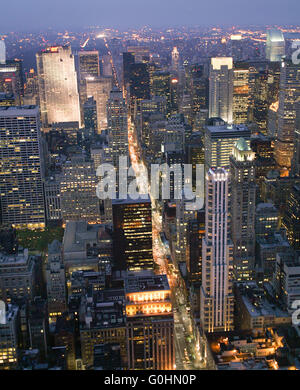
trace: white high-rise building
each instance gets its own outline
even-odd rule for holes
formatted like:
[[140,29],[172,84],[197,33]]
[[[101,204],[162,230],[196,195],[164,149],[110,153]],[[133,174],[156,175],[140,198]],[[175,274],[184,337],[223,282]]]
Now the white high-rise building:
[[268,61],[275,62],[280,62],[284,56],[285,54],[285,42],[284,37],[282,31],[275,29],[271,29],[267,31],[266,52],[266,58]]
[[253,279],[254,275],[255,251],[255,209],[256,192],[255,171],[255,154],[251,149],[244,138],[240,138],[234,145],[230,159],[231,187],[231,234],[234,247],[234,256],[233,263],[235,281],[244,281]]
[[206,179],[206,229],[202,247],[202,284],[200,294],[200,316],[203,327],[208,332],[229,331],[233,330],[233,311],[234,299],[232,289],[232,278],[233,246],[229,236],[228,196],[229,174],[224,168],[219,168],[215,170],[210,169],[207,174]]
[[5,42],[2,40],[0,40],[0,64],[5,64],[6,62],[6,49]]
[[211,59],[210,69],[209,84],[209,117],[219,117],[230,125],[233,121],[233,61],[232,57],[216,57]]
[[180,61],[180,57],[179,52],[177,48],[178,47],[174,47],[172,51],[172,69],[174,72],[178,72],[179,71]]
[[74,58],[70,46],[59,46],[57,47],[50,47],[36,55],[38,75],[41,116],[43,125],[48,126],[53,123],[64,122],[76,122],[81,123],[80,114],[79,98]]

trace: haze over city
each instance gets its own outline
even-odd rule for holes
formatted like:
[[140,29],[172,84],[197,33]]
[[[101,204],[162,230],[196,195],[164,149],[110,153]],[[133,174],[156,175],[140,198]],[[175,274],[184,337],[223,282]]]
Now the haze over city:
[[300,4],[298,0],[262,0],[214,0],[210,1],[196,0],[154,0],[150,1],[140,0],[112,0],[108,1],[100,0],[57,0],[47,1],[30,0],[24,1],[23,0],[1,2],[0,23],[0,32],[13,31],[34,31],[48,28],[75,29],[94,25],[106,27],[126,28],[134,28],[146,25],[154,27],[208,25],[224,25],[228,26],[232,24],[245,25],[253,24],[258,25],[297,24],[300,12]]

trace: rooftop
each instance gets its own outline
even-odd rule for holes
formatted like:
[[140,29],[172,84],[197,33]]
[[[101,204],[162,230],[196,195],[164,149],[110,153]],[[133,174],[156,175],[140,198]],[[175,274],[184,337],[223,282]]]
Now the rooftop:
[[166,275],[156,275],[149,271],[141,271],[143,272],[128,273],[127,277],[125,280],[125,289],[126,293],[140,292],[164,290],[168,290],[170,289],[167,277]]

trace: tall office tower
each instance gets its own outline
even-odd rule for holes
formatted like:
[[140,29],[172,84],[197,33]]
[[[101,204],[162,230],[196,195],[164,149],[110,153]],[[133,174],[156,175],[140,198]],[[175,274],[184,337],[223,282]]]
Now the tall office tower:
[[128,134],[127,113],[127,109],[126,104],[121,91],[115,87],[110,93],[110,96],[107,103],[107,113],[108,133],[109,145],[111,149],[113,165],[117,168],[119,165],[119,156],[129,156],[128,147]]
[[36,55],[37,67],[39,83],[39,92],[42,124],[47,127],[53,123],[64,122],[76,122],[81,123],[77,79],[75,68],[74,56],[72,54],[70,46],[49,47]]
[[28,248],[23,250],[19,250],[16,254],[8,254],[0,253],[0,299],[8,303],[12,302],[19,299],[26,299],[30,300],[34,295],[35,275],[35,257],[28,254]]
[[51,176],[45,179],[44,183],[45,205],[46,213],[46,217],[47,223],[62,221],[60,220],[62,219],[61,210],[60,185],[61,181],[60,174],[56,174],[53,176]]
[[292,163],[292,171],[293,175],[300,176],[300,102],[296,102],[296,111],[295,130],[294,149]]
[[48,351],[48,326],[47,309],[46,300],[40,297],[41,296],[36,296],[30,303],[29,307],[28,320],[28,329],[30,344],[30,348],[39,350],[40,357],[42,361],[45,361]]
[[84,116],[84,105],[87,99],[86,90],[86,80],[91,80],[100,76],[99,53],[96,49],[92,51],[79,51],[76,56],[77,60],[77,65],[76,67],[78,75],[79,95],[80,106],[81,118],[85,117]]
[[260,185],[261,195],[264,198],[263,194],[262,183],[266,181],[268,174],[272,174],[269,172],[276,169],[276,162],[274,158],[274,138],[269,137],[265,136],[261,133],[251,136],[251,149],[255,152],[256,168],[256,179],[258,184]]
[[193,107],[192,96],[188,93],[184,93],[182,96],[179,107],[179,112],[183,114],[186,119],[187,123],[191,126],[193,125],[194,118],[193,111]]
[[12,93],[14,96],[17,104],[20,105],[23,103],[24,87],[22,61],[18,59],[11,60],[7,60],[4,62],[0,62],[0,92],[8,93]]
[[133,54],[128,52],[124,52],[123,55],[123,86],[125,90],[127,89],[130,81],[130,73],[131,65],[135,63],[135,59]]
[[204,329],[209,332],[228,331],[233,330],[233,319],[234,299],[232,289],[232,276],[233,246],[229,236],[228,194],[229,176],[227,171],[222,168],[214,170],[210,169],[207,174],[206,179],[206,225],[205,237],[203,241],[202,284],[200,294],[200,316]]
[[33,106],[14,106],[10,107],[0,107],[0,126],[1,130],[0,137],[1,142],[0,153],[0,169],[2,174],[0,183],[1,203],[1,212],[2,222],[10,224],[17,228],[43,228],[45,225],[45,218],[43,188],[42,182],[43,174],[43,167],[39,115],[39,111],[37,107]]
[[241,138],[236,143],[233,149],[232,156],[230,157],[231,189],[231,235],[233,243],[233,273],[235,281],[242,281],[251,280],[253,277],[255,258],[255,207],[256,193],[255,170],[255,154],[243,138]]
[[4,40],[0,40],[0,64],[5,64],[6,62],[6,46]]
[[62,258],[62,246],[60,242],[55,240],[50,244],[48,246],[48,252],[46,270],[47,299],[48,307],[49,322],[55,322],[56,318],[60,316],[65,312],[67,307],[66,302],[66,291],[65,270]]
[[187,210],[187,203],[190,202],[185,199],[175,200],[176,206],[176,233],[175,252],[175,256],[177,263],[187,263],[189,256],[188,235],[188,231],[189,221],[194,220],[197,216],[197,210]]
[[128,364],[128,369],[167,370],[174,370],[175,358],[174,333],[174,322],[171,299],[171,292],[166,275],[155,275],[153,272],[145,272],[129,273],[125,281],[126,309],[127,324],[126,322],[127,342]]
[[230,52],[230,56],[232,57],[235,62],[243,60],[244,52],[244,45],[242,36],[239,34],[233,34],[235,35],[231,35],[229,43]]
[[251,130],[245,125],[228,125],[219,119],[209,119],[205,128],[205,135],[204,139],[205,151],[205,169],[220,167],[229,168],[230,163],[229,158],[232,153],[232,149],[236,141],[240,138],[244,138],[249,146],[250,142]]
[[233,74],[233,123],[238,124],[248,123],[248,115],[250,99],[249,90],[249,71],[248,67],[244,67],[244,69],[235,67]]
[[86,92],[85,93],[87,98],[93,97],[96,102],[97,110],[97,119],[98,125],[97,123],[98,130],[97,128],[99,134],[107,128],[107,117],[106,106],[109,95],[112,88],[112,77],[107,77],[101,76],[97,77],[89,78],[85,80],[85,88]]
[[[187,261],[187,269],[189,273],[191,283],[195,285],[201,286],[202,280],[202,243],[205,236],[205,210],[203,209],[197,211],[197,218],[189,221],[188,226],[188,235],[189,257]],[[198,305],[197,311],[199,311],[199,307]]]
[[165,97],[167,105],[167,112],[168,116],[170,115],[172,110],[171,93],[171,76],[169,72],[165,71],[156,71],[154,72],[153,72],[150,78],[150,86],[151,94],[152,96],[156,96]]
[[104,76],[112,76],[113,74],[112,64],[111,59],[109,55],[103,55],[101,61],[101,74]]
[[92,51],[79,51],[78,54],[79,76],[80,80],[83,80],[87,78],[100,76],[99,54],[100,53],[96,50]]
[[115,264],[118,269],[127,269],[131,271],[137,271],[145,269],[152,270],[154,265],[152,247],[152,212],[150,199],[144,200],[140,199],[136,200],[127,199],[129,200],[113,200],[112,205],[113,220],[114,254]]
[[180,62],[180,57],[179,52],[177,48],[178,47],[174,47],[172,51],[172,60],[171,67],[173,72],[177,73],[179,72]]
[[285,42],[284,37],[282,31],[274,29],[271,29],[267,31],[266,52],[266,59],[269,61],[273,62],[277,62],[281,61],[285,54]]
[[38,105],[38,99],[39,95],[38,88],[38,79],[37,75],[34,70],[35,69],[29,69],[31,70],[27,73],[26,74],[26,80],[25,84],[23,101],[24,105]]
[[294,185],[287,200],[286,206],[284,211],[284,215],[282,220],[282,224],[285,228],[287,232],[287,237],[290,243],[294,249],[299,250],[300,248],[300,185]]
[[282,64],[280,79],[279,104],[278,113],[278,135],[275,146],[275,156],[277,164],[282,168],[291,168],[291,162],[294,151],[295,128],[296,120],[296,103],[300,96],[300,65],[296,65],[289,61],[284,61]]
[[92,161],[87,161],[82,155],[72,156],[71,160],[66,162],[63,167],[60,188],[61,205],[62,217],[64,221],[71,220],[84,220],[91,223],[96,223],[100,222],[99,200],[96,194],[97,179],[94,165]]
[[137,63],[149,63],[150,57],[150,53],[149,48],[142,46],[128,46],[127,48],[127,52],[132,53],[134,56],[136,64]]
[[233,111],[232,113],[233,105],[233,61],[231,57],[217,57],[211,59],[209,81],[209,117],[219,117],[229,124],[231,124],[233,120]]
[[192,65],[190,70],[191,76],[191,94],[193,105],[193,112],[194,116],[203,109],[207,109],[208,105],[209,83],[208,78],[204,71],[204,65],[196,64]]
[[130,65],[130,76],[129,81],[130,89],[129,87],[130,92],[130,96],[131,100],[136,100],[138,101],[146,99],[150,99],[150,79],[147,64],[145,63],[135,63]]
[[85,102],[83,106],[83,112],[84,122],[85,134],[92,136],[97,134],[98,123],[97,120],[97,104],[93,97],[89,97]]
[[19,310],[18,306],[12,305],[7,305],[5,316],[5,324],[0,324],[0,369],[16,369],[17,365],[18,357],[18,344],[19,322]]

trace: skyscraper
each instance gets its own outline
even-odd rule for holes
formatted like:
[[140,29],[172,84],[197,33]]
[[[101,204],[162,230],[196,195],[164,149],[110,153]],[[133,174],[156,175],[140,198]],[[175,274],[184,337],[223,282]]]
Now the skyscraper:
[[230,158],[231,178],[231,235],[233,243],[233,270],[235,281],[251,280],[253,276],[255,257],[255,204],[256,194],[255,171],[255,154],[243,138],[241,138],[234,144],[232,155]]
[[166,275],[156,275],[150,272],[143,271],[138,273],[129,273],[125,281],[126,309],[127,322],[126,326],[128,365],[128,369],[142,369],[173,370],[175,361],[174,332],[174,323],[171,298],[171,292]]
[[180,57],[179,52],[177,47],[174,47],[172,51],[172,68],[173,72],[178,73],[179,71],[180,62]]
[[92,50],[94,51],[80,51],[78,52],[79,74],[80,79],[82,80],[88,77],[96,77],[100,76],[99,56],[99,52],[96,50]]
[[295,130],[296,122],[296,114],[297,102],[300,96],[300,65],[296,65],[287,60],[282,63],[280,78],[279,104],[278,113],[278,130],[277,139],[275,145],[275,156],[277,164],[282,168],[291,168],[291,162],[294,151]]
[[152,241],[152,212],[150,200],[133,200],[130,199],[126,200],[113,200],[112,206],[113,214],[114,246],[113,250],[117,269],[127,269],[131,271],[137,271],[145,269],[153,269],[154,261],[153,262]]
[[96,102],[97,112],[97,129],[98,133],[100,133],[107,128],[107,115],[106,106],[109,95],[112,88],[112,77],[107,77],[102,76],[98,77],[93,77],[85,79],[85,89],[86,89],[85,93],[87,98],[93,97]]
[[119,156],[128,156],[128,135],[127,112],[127,108],[121,91],[116,88],[110,92],[110,96],[107,103],[107,113],[108,131],[109,145],[111,149],[112,153],[112,158],[114,166],[117,167],[119,160]]
[[95,223],[100,222],[100,217],[99,200],[97,197],[96,192],[97,180],[95,168],[93,162],[85,159],[82,155],[74,155],[69,162],[68,160],[63,166],[60,187],[61,207],[62,217],[64,221],[71,220],[84,220],[88,222]]
[[211,332],[226,331],[233,330],[233,305],[234,305],[232,289],[232,274],[233,246],[229,236],[228,194],[229,178],[228,172],[222,168],[214,170],[210,169],[207,174],[206,179],[206,224],[205,238],[203,239],[202,272],[202,284],[200,294],[200,318],[205,331]]
[[6,46],[4,40],[0,40],[0,64],[5,64],[6,62]]
[[46,270],[47,298],[48,307],[49,321],[52,321],[63,314],[67,307],[66,304],[66,293],[65,274],[65,270],[64,265],[62,259],[62,246],[60,242],[55,240],[50,244],[48,246],[48,254]]
[[17,228],[43,228],[45,225],[45,218],[43,188],[42,182],[43,174],[43,167],[39,115],[39,111],[37,107],[33,106],[14,106],[10,107],[0,107],[0,126],[1,130],[0,135],[1,144],[0,151],[0,161],[1,179],[0,183],[1,203],[1,214],[3,222],[12,225]]
[[233,123],[238,124],[248,123],[248,115],[250,99],[249,90],[249,70],[247,66],[243,68],[234,68],[233,77]]
[[80,116],[79,99],[77,83],[77,77],[75,67],[74,57],[72,54],[70,46],[58,46],[48,48],[36,55],[39,84],[40,105],[42,122],[46,127],[53,123],[62,122],[81,122]]
[[211,59],[209,81],[209,117],[219,117],[229,124],[231,124],[233,120],[233,111],[232,113],[233,105],[233,61],[231,57],[216,57]]
[[285,42],[283,34],[280,30],[274,29],[270,29],[267,31],[266,52],[266,59],[272,62],[277,62],[282,60],[282,58],[285,54]]
[[205,128],[205,143],[204,141],[205,149],[205,167],[207,171],[210,168],[215,168],[220,167],[229,168],[229,158],[232,153],[232,149],[236,141],[240,138],[244,138],[249,146],[250,142],[251,130],[245,125],[228,125],[222,121],[217,119],[209,119]]

